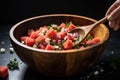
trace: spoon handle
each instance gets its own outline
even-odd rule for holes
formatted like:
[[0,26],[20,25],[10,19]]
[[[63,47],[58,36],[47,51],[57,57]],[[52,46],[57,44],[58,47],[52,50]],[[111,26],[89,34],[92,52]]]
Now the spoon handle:
[[80,27],[81,30],[82,28],[85,32],[85,36],[86,35],[94,28],[102,23],[105,23],[103,22],[107,21],[107,16],[104,17],[98,21],[94,23],[91,25],[89,25],[85,27]]
[[107,20],[107,16],[105,16],[105,17],[101,19],[92,25],[94,25],[94,27],[99,25],[99,24],[103,23]]

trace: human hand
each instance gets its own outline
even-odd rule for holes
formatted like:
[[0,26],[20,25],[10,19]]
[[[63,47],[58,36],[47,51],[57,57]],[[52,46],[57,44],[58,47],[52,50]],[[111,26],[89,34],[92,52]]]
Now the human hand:
[[112,30],[116,30],[115,31],[119,29],[120,27],[120,0],[116,0],[111,6],[106,13],[106,16],[108,16],[109,24],[110,27],[114,29]]

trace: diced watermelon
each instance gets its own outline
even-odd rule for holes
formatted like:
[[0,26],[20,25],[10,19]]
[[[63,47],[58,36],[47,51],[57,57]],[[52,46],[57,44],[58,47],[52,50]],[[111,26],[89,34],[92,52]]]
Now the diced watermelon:
[[35,40],[31,38],[27,38],[25,41],[25,44],[29,46],[33,46],[35,42]]
[[52,29],[51,29],[46,33],[46,37],[48,37],[52,39],[56,39],[57,38],[57,34],[56,30]]
[[8,67],[6,66],[0,66],[0,77],[3,78],[7,77],[8,75]]
[[38,37],[39,31],[34,31],[36,32],[32,32],[30,36],[30,38],[36,39]]
[[29,36],[34,32],[36,32],[32,29],[28,31],[28,36]]
[[74,41],[74,37],[71,35],[67,35],[67,39]]
[[62,28],[66,28],[66,24],[65,23],[61,23],[60,26]]
[[96,37],[92,39],[95,43],[99,43],[100,42],[100,38],[98,37]]
[[71,23],[68,28],[67,27],[68,32],[77,27],[75,25]]
[[67,39],[63,44],[64,49],[67,50],[72,49],[73,45],[72,40]]
[[39,33],[44,30],[45,31],[47,31],[47,27],[45,26],[41,27],[40,27],[38,31],[39,31]]
[[89,40],[85,43],[89,46],[90,46],[96,43],[93,42],[95,41]]
[[24,41],[25,44],[29,46],[33,46],[35,42],[35,40],[27,36],[23,36],[25,37],[21,37],[21,41]]
[[21,36],[21,41],[24,41],[25,44],[29,46],[33,46],[35,42],[35,40],[27,36],[23,36],[22,38]]
[[22,38],[21,36],[21,41],[25,41],[28,37],[29,38],[28,36],[23,36]]
[[49,44],[48,44],[45,49],[46,50],[54,50],[54,46],[53,46]]
[[39,35],[35,40],[36,43],[43,43],[45,40],[45,36],[43,35]]
[[45,45],[41,44],[39,44],[40,49],[45,49]]
[[83,41],[83,43],[86,43],[87,42],[86,37]]
[[86,47],[82,46],[81,45],[80,49],[84,49]]
[[101,40],[97,37],[96,37],[91,40],[89,40],[85,43],[89,46],[94,45],[99,43],[100,41]]
[[63,39],[66,35],[67,33],[63,31],[62,31],[57,34],[58,38]]

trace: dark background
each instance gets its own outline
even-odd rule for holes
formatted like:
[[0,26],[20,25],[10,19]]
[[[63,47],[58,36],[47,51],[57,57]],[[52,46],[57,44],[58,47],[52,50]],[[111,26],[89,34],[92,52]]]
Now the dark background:
[[42,15],[46,14],[61,13],[75,14],[89,17],[99,20],[100,18],[104,17],[104,16],[106,12],[109,7],[115,0],[6,0],[2,1],[2,0],[0,1],[0,5],[2,5],[0,10],[0,25],[11,25],[11,24],[13,25],[22,20],[30,17]]

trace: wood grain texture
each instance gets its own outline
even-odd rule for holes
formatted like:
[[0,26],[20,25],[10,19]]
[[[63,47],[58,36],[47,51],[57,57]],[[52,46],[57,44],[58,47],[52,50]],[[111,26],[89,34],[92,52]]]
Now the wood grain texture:
[[31,68],[39,72],[44,75],[51,76],[63,77],[70,76],[78,75],[78,74],[87,69],[92,65],[99,59],[103,52],[106,46],[107,42],[109,38],[109,31],[105,25],[103,24],[102,24],[94,29],[93,28],[92,34],[93,32],[94,36],[100,37],[101,41],[99,44],[83,49],[69,50],[55,51],[51,51],[41,50],[29,47],[25,45],[20,42],[20,37],[27,34],[27,30],[30,29],[35,29],[41,27],[39,26],[48,25],[54,23],[58,24],[58,25],[63,22],[72,22],[76,25],[88,25],[94,23],[96,20],[82,16],[67,14],[50,14],[52,15],[47,15],[39,16],[27,19],[20,22],[13,26],[11,30],[10,31],[10,36],[11,42],[16,52],[16,53],[22,61],[29,65]]

